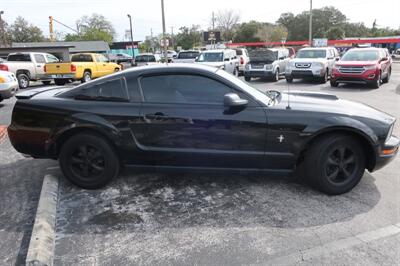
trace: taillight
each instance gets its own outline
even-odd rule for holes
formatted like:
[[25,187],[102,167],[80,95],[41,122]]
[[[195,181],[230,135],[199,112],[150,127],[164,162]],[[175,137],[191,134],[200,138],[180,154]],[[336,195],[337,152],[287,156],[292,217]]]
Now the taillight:
[[9,69],[7,65],[1,64],[0,65],[0,70],[5,71],[9,71]]
[[244,64],[244,60],[243,57],[240,57],[240,64],[243,65]]
[[70,67],[71,71],[71,72],[75,72],[76,70],[76,66],[73,64],[72,63]]

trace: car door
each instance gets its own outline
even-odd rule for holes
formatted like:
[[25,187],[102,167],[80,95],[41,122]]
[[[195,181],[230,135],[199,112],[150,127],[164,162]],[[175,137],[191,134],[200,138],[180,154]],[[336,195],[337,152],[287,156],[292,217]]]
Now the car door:
[[97,57],[98,62],[101,69],[102,75],[106,75],[110,74],[114,72],[113,66],[109,61],[104,55],[98,54]]
[[[140,150],[147,152],[147,157],[153,157],[153,164],[165,166],[245,168],[262,168],[266,133],[266,116],[263,108],[258,105],[255,101],[226,84],[213,78],[201,75],[185,73],[170,73],[140,77],[140,85],[144,101],[140,110],[141,124],[135,129],[135,141]],[[223,104],[224,95],[233,92],[237,93],[243,98],[248,98],[249,102],[245,108],[234,111],[227,111]]]
[[35,54],[37,53],[33,54],[34,58],[34,66],[36,74],[36,78],[40,79],[44,77],[45,75],[44,67],[46,63],[46,60],[43,54]]
[[386,53],[382,48],[380,51],[381,68],[382,74],[382,78],[385,78],[388,74],[388,69],[389,61],[389,57],[388,59]]

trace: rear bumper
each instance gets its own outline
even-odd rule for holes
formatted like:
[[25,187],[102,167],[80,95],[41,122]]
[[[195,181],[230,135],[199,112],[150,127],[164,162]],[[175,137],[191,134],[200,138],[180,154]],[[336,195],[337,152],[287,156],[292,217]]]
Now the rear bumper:
[[[396,136],[392,136],[385,144],[382,149],[378,152],[376,160],[376,163],[374,168],[373,171],[381,169],[383,167],[392,161],[396,156],[398,152],[400,143],[400,139]],[[384,151],[388,152],[386,153],[388,154],[384,154]]]

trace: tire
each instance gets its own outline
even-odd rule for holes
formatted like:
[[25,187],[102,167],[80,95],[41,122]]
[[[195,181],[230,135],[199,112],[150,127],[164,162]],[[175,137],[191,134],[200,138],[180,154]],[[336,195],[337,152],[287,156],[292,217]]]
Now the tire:
[[328,80],[328,69],[327,69],[324,75],[320,80],[321,85],[322,84],[325,84]]
[[64,85],[68,82],[67,81],[66,79],[54,79],[55,84],[59,86],[63,86]]
[[293,82],[293,78],[291,77],[286,77],[286,82],[288,83],[292,83]]
[[29,87],[30,80],[28,75],[26,74],[18,74],[17,78],[20,90],[21,89],[25,89]]
[[305,160],[304,162],[306,179],[310,184],[312,186],[320,191],[329,195],[337,195],[345,193],[349,191],[357,185],[361,179],[364,173],[366,161],[365,154],[359,141],[354,137],[342,134],[337,134],[333,135],[329,135],[316,140],[312,145],[310,149],[306,154]]
[[51,84],[51,81],[42,81],[42,84],[47,86]]
[[272,81],[277,82],[279,81],[279,69],[278,67],[274,73],[274,77],[273,75]]
[[338,87],[339,84],[337,84],[339,83],[332,80],[330,80],[330,86],[333,87]]
[[238,70],[235,66],[233,73],[234,76],[237,77],[238,77]]
[[245,77],[245,81],[250,82],[251,81],[251,77]]
[[391,68],[390,68],[387,75],[383,80],[382,78],[382,83],[388,83],[390,80],[391,72]]
[[82,133],[71,137],[62,145],[59,156],[59,163],[64,176],[72,183],[84,189],[95,189],[103,187],[118,175],[120,167],[120,163],[117,155],[113,147],[104,138],[94,134]]
[[381,78],[381,72],[375,81],[371,83],[372,88],[378,89],[380,86],[382,81]]
[[85,83],[90,81],[92,80],[91,73],[88,71],[84,71],[83,76],[81,80],[81,83]]

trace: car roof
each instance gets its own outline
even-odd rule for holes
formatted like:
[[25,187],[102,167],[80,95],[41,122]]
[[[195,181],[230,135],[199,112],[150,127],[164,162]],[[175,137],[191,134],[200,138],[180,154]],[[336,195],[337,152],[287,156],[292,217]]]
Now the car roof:
[[201,52],[204,53],[214,53],[229,52],[233,52],[231,51],[235,52],[235,50],[229,49],[215,49],[213,50],[206,50]]
[[379,51],[383,48],[372,47],[368,47],[370,48],[353,48],[348,51]]

